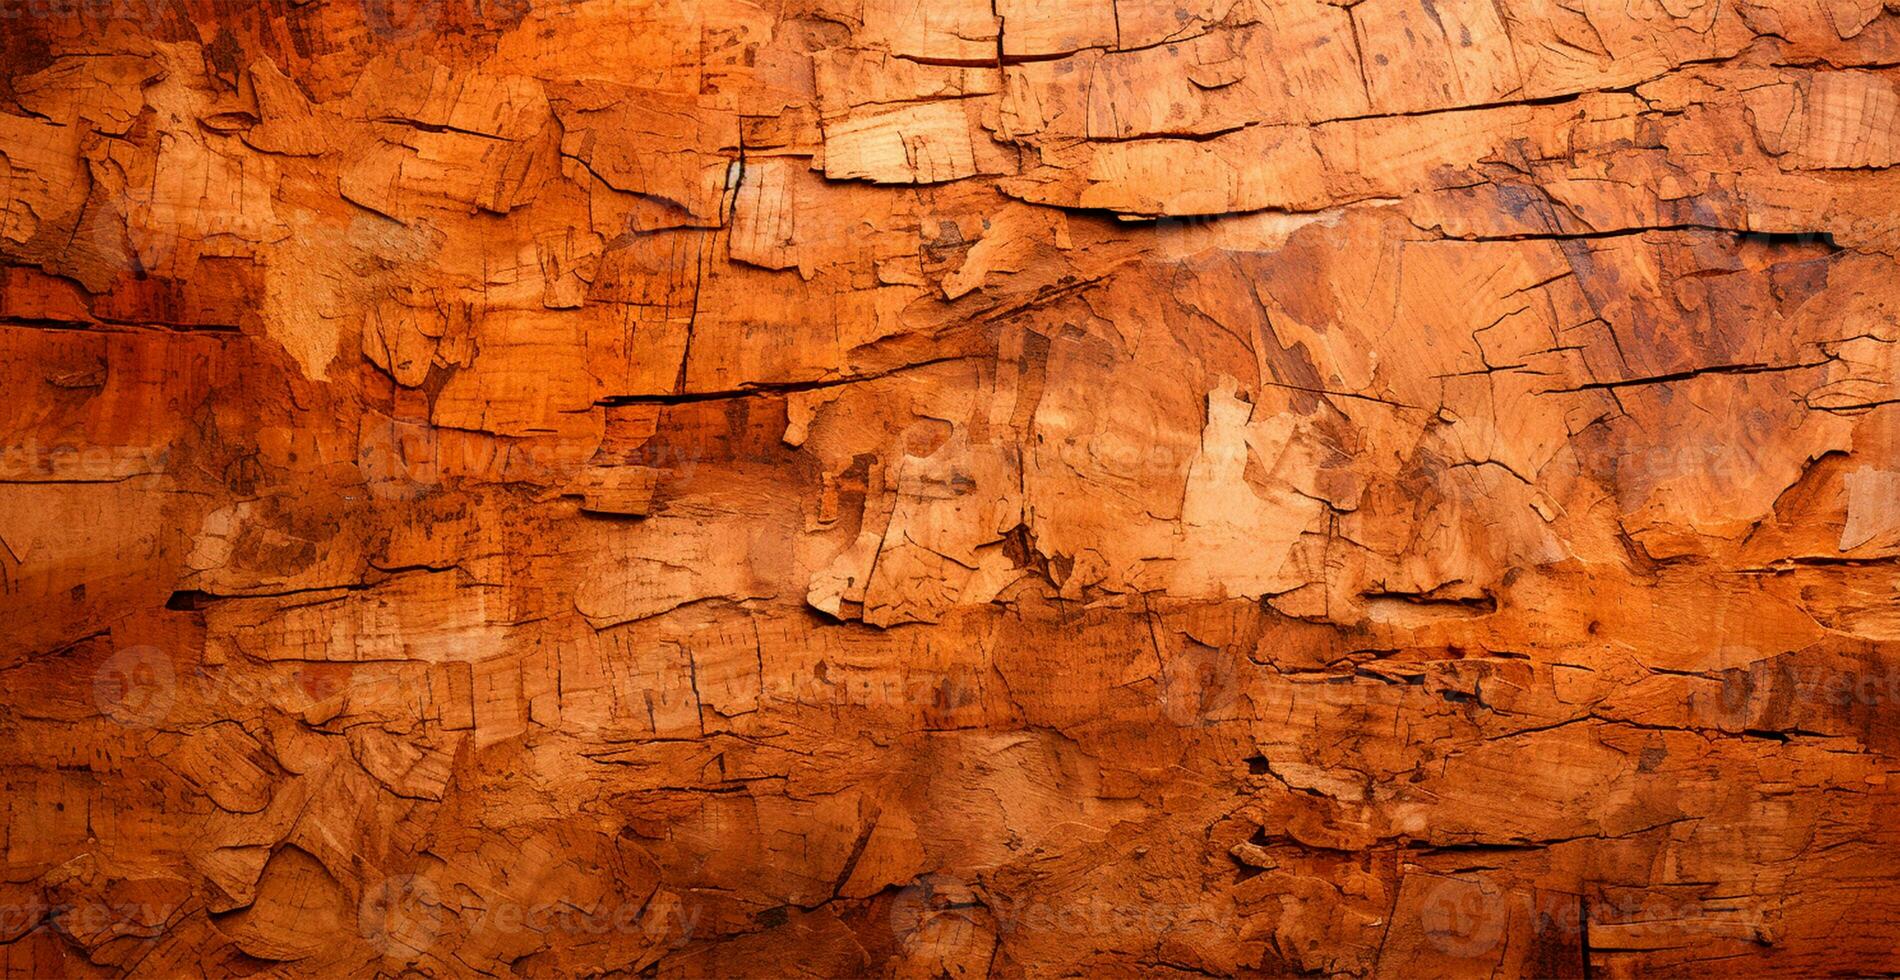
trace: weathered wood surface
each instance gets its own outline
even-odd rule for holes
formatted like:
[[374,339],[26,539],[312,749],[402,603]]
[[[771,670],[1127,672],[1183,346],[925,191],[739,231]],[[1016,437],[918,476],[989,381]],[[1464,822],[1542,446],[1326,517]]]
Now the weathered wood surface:
[[15,975],[1102,975],[1861,974],[1900,970],[1900,412],[1893,353],[1900,334],[1900,7],[1875,0],[955,0],[231,3],[214,0],[0,0],[0,776],[5,784],[0,962]]

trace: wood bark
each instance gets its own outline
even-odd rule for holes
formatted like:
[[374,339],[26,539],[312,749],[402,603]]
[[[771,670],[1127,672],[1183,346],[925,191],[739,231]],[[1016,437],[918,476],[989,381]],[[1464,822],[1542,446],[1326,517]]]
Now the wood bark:
[[8,976],[234,976],[1867,975],[1900,969],[1900,388],[1900,5],[1879,0],[270,0],[0,0],[0,963]]

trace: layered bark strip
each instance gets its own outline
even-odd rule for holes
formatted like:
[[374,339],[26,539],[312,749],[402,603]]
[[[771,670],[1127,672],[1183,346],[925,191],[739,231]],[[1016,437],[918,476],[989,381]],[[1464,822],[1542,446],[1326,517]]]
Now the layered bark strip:
[[1867,974],[1900,970],[1900,347],[1900,5],[1859,0],[0,0],[0,849],[0,965],[16,976],[1555,976]]

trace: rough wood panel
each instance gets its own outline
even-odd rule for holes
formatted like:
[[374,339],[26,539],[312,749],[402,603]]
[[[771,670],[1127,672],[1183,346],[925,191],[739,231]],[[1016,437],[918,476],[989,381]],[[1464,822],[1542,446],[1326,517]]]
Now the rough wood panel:
[[1900,7],[1875,0],[673,0],[231,3],[220,0],[0,0],[0,808],[0,959],[8,975],[1356,975],[1872,974],[1900,970],[1900,603],[1900,277]]

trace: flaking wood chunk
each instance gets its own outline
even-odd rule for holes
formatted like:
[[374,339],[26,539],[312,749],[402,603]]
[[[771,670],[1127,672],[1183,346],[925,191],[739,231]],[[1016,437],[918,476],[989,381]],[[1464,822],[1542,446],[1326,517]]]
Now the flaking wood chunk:
[[1900,129],[1900,5],[1890,0],[469,0],[0,2],[0,976],[1369,977],[1895,975],[1900,964]]
[[590,513],[632,517],[645,517],[651,512],[661,470],[637,467],[599,467],[583,471],[567,491],[568,495],[581,497],[580,510]]

